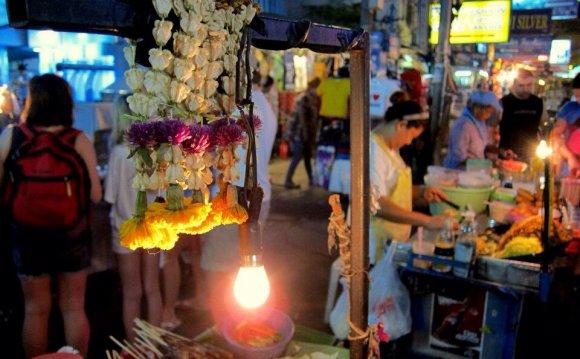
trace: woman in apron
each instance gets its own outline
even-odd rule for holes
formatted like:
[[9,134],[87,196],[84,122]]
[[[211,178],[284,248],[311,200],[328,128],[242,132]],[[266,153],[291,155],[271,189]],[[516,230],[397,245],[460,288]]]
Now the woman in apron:
[[419,226],[434,230],[441,229],[445,222],[446,216],[429,216],[412,210],[413,201],[423,198],[429,202],[438,201],[446,196],[441,190],[435,187],[413,186],[410,168],[406,166],[399,153],[400,148],[409,144],[422,133],[428,122],[428,113],[422,111],[421,106],[413,101],[403,101],[395,104],[387,110],[384,120],[376,127],[371,136],[370,143],[370,153],[371,159],[370,166],[371,182],[374,187],[380,208],[371,218],[371,231],[369,251],[371,264],[379,260],[382,256],[385,241],[391,239],[402,241],[408,240],[412,225]]

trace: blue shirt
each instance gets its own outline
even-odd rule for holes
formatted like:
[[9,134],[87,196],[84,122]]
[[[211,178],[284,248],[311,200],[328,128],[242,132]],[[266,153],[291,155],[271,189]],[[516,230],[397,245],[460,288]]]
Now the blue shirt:
[[451,129],[449,139],[448,153],[444,160],[443,165],[448,168],[457,169],[464,165],[466,160],[472,158],[483,159],[485,148],[489,143],[489,137],[486,123],[475,118],[468,108],[465,108],[463,114],[456,120]]
[[556,115],[556,118],[563,119],[567,122],[568,125],[574,125],[579,118],[580,120],[580,104],[576,101],[569,101],[564,105]]

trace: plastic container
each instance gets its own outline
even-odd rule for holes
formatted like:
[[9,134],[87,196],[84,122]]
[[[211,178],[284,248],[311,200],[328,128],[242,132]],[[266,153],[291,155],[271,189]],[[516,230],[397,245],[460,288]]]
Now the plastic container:
[[264,347],[256,347],[244,345],[231,337],[232,330],[243,318],[231,316],[227,318],[221,323],[220,328],[222,334],[228,345],[230,351],[234,353],[236,358],[241,359],[270,359],[281,356],[284,352],[287,345],[294,335],[295,327],[293,322],[289,316],[282,312],[276,309],[261,313],[253,313],[259,318],[264,321],[267,325],[276,330],[281,335],[281,339],[277,342],[270,346]]
[[[493,190],[492,186],[482,188],[473,188],[451,187],[440,187],[447,196],[450,201],[460,206],[462,210],[468,203],[476,214],[485,211],[489,197]],[[460,215],[459,211],[444,203],[431,203],[429,207],[430,209],[430,213],[434,215],[443,214],[445,210],[450,210],[458,216]]]
[[490,217],[498,223],[504,223],[504,224],[509,222],[509,216],[510,212],[516,205],[509,204],[499,201],[493,201],[488,203],[489,209],[489,213]]

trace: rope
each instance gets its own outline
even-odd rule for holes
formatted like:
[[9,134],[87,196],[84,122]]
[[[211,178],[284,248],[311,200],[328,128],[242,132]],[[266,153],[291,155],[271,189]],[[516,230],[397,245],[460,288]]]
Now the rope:
[[344,219],[344,215],[342,211],[332,211],[329,220],[329,224],[327,229],[328,233],[328,246],[329,252],[338,246],[340,256],[343,260],[343,267],[340,274],[346,279],[346,285],[347,291],[346,295],[348,312],[347,313],[347,320],[350,328],[350,332],[347,338],[351,341],[356,340],[363,340],[364,343],[369,345],[368,357],[369,359],[379,355],[378,348],[379,348],[378,341],[376,334],[376,326],[370,326],[364,331],[350,320],[350,311],[351,303],[350,292],[351,278],[356,275],[364,275],[369,276],[368,270],[353,272],[351,262],[351,233],[349,228]]

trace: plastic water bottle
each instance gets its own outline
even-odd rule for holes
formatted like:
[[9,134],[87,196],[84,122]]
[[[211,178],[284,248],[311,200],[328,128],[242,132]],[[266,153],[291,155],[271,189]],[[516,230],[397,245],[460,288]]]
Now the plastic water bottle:
[[464,220],[462,221],[460,232],[456,242],[454,256],[455,261],[468,264],[467,268],[454,267],[453,270],[454,275],[461,277],[468,277],[471,264],[474,258],[477,238],[477,231],[475,219],[475,212],[470,210],[463,213]]

